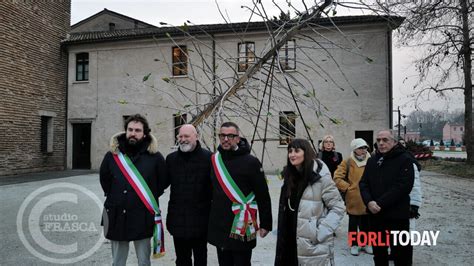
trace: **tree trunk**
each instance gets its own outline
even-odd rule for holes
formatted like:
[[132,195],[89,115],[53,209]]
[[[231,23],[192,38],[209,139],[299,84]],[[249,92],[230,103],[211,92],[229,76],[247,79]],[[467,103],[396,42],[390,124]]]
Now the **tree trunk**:
[[281,39],[277,40],[274,46],[261,58],[255,64],[248,68],[246,72],[236,81],[236,83],[222,94],[217,97],[200,113],[196,115],[190,123],[196,126],[201,123],[214,112],[217,107],[230,97],[236,94],[236,92],[242,88],[243,84],[255,74],[271,57],[275,56],[276,52],[289,40],[295,35],[297,34],[299,30],[305,26],[307,22],[320,17],[322,12],[331,4],[332,4],[332,0],[325,0],[325,2],[315,10],[315,12],[308,17],[301,17],[301,21],[296,25],[288,30],[288,31]]
[[462,21],[463,43],[462,53],[464,58],[463,69],[464,73],[464,77],[465,115],[465,142],[467,153],[467,163],[473,165],[474,165],[474,158],[473,154],[474,150],[473,130],[472,116],[473,118],[473,104],[472,95],[473,91],[472,78],[472,63],[471,59],[472,51],[470,45],[469,26],[468,13],[467,0],[460,0],[461,7]]

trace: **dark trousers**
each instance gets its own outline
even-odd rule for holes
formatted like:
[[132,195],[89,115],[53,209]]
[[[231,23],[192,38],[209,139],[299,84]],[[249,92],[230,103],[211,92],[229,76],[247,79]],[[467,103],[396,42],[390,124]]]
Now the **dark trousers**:
[[[390,231],[394,230],[401,231],[409,231],[409,219],[394,219],[372,218],[371,216],[370,222],[371,230],[377,232],[381,232],[385,242],[386,230]],[[397,246],[392,245],[394,240],[390,239],[391,258],[392,256],[395,264],[395,265],[406,266],[412,265],[413,246],[409,245],[405,246],[401,246],[399,242]],[[374,258],[374,262],[376,266],[389,266],[388,253],[388,247],[384,246],[374,246],[373,249]],[[389,235],[391,239],[391,237],[393,236]]]
[[[370,229],[369,220],[369,215],[353,215],[349,214],[348,232],[363,232],[367,233]],[[352,241],[350,246],[352,246],[357,245],[356,241]]]
[[203,266],[207,265],[207,237],[197,238],[185,238],[173,237],[176,256],[176,265],[181,266],[193,266],[192,259],[192,255],[194,258],[194,265],[198,266]]
[[219,265],[222,266],[250,266],[251,264],[252,249],[244,250],[227,250],[217,247],[217,252]]

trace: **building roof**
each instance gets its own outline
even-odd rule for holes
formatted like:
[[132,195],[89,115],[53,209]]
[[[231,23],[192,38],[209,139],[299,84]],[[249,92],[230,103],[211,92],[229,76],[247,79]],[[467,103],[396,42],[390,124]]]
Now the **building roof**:
[[121,19],[139,23],[140,24],[145,27],[150,28],[157,28],[155,25],[149,24],[140,20],[136,19],[130,17],[104,8],[105,9],[89,17],[78,22],[71,26],[71,30],[73,30],[79,26],[84,24],[96,18],[105,14],[111,15],[117,17]]
[[[191,25],[158,27],[138,29],[131,29],[110,31],[92,32],[79,32],[69,34],[67,38],[61,42],[65,45],[103,42],[156,38],[170,36],[177,37],[186,35],[186,33],[192,35],[224,33],[267,31],[267,24],[264,22],[241,22],[239,23],[209,24],[197,25]],[[405,18],[396,16],[384,16],[366,15],[364,16],[345,16],[326,18],[318,18],[311,22],[314,26],[333,27],[333,24],[340,26],[342,25],[361,24],[386,23],[390,29],[397,29]],[[280,26],[282,22],[275,22],[270,25],[276,28]],[[73,27],[93,17],[97,16],[100,12],[80,22],[76,23]],[[288,23],[289,28],[292,23]]]
[[445,126],[448,125],[451,127],[464,127],[464,124],[458,123],[453,123],[447,122],[445,125]]

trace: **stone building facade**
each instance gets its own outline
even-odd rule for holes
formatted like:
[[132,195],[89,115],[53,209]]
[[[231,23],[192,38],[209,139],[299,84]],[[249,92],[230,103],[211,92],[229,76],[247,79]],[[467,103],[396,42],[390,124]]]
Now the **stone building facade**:
[[61,49],[61,40],[65,38],[70,28],[70,0],[59,0],[55,1],[2,1],[0,8],[0,31],[3,37],[0,46],[0,175],[9,175],[29,172],[64,169],[65,165],[67,73],[67,53]]
[[[266,25],[261,22],[170,27],[151,27],[137,28],[135,22],[120,30],[110,26],[106,31],[94,30],[116,22],[108,22],[105,16],[110,14],[103,11],[102,16],[95,15],[79,23],[82,27],[88,27],[89,32],[75,32],[75,25],[71,26],[73,33],[63,42],[68,52],[68,118],[67,167],[72,168],[90,161],[90,168],[97,169],[108,147],[110,135],[123,130],[123,119],[134,113],[144,113],[150,121],[152,131],[158,138],[161,152],[165,155],[175,150],[175,128],[185,113],[184,121],[190,121],[197,108],[202,108],[212,100],[204,91],[212,91],[213,83],[203,68],[214,65],[217,77],[235,77],[221,84],[220,90],[224,90],[243,74],[238,70],[243,51],[245,60],[249,60],[249,55],[258,57],[264,54],[269,45]],[[350,141],[356,137],[362,137],[372,144],[377,130],[390,127],[392,114],[391,33],[404,19],[396,17],[358,16],[354,17],[334,17],[333,21],[343,33],[336,30],[328,19],[321,19],[314,22],[318,27],[318,34],[311,29],[304,29],[292,40],[297,60],[295,69],[286,73],[296,87],[314,88],[320,108],[326,110],[320,118],[314,108],[301,107],[301,117],[294,105],[276,100],[273,105],[279,108],[275,114],[262,113],[260,128],[266,116],[270,116],[269,127],[274,129],[266,137],[264,166],[266,170],[279,170],[286,162],[286,144],[281,132],[282,125],[291,120],[294,125],[289,136],[307,138],[307,129],[315,143],[328,133],[335,136],[337,149],[347,157]],[[252,108],[258,108],[263,87],[240,94],[225,106],[227,118],[240,124],[244,137],[252,138],[256,117],[247,117],[244,112],[228,112],[234,107],[238,109],[240,100],[244,98],[253,103]],[[73,136],[74,132],[86,132],[84,139],[90,141],[86,162],[78,162],[76,153],[80,153]],[[214,130],[202,127],[201,131],[202,139],[212,150]],[[257,141],[253,148],[259,158],[262,152],[262,141]],[[273,74],[280,84],[285,84],[283,73],[277,71]],[[177,89],[191,88],[188,98],[178,94]],[[177,55],[182,54],[181,48],[187,49],[185,60],[176,62]],[[289,95],[281,90],[274,92],[275,100]],[[319,75],[307,66],[316,61],[318,66]],[[87,79],[83,74],[83,58],[87,58]],[[323,77],[323,72],[330,74],[330,82]],[[263,80],[265,76],[256,75],[255,79]],[[336,117],[334,124],[326,117]],[[301,97],[302,91],[297,88],[295,92]],[[172,104],[171,98],[182,105]],[[316,40],[325,47],[317,47]],[[343,90],[333,84],[342,84]],[[307,47],[316,48],[303,51]]]

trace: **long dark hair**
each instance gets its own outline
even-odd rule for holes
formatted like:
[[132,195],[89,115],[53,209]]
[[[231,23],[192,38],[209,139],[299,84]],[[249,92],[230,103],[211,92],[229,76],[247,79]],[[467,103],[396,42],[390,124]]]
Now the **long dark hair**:
[[293,188],[300,182],[307,182],[309,181],[313,171],[313,165],[316,158],[316,154],[313,148],[309,142],[304,139],[293,139],[288,145],[287,150],[289,153],[290,149],[300,149],[304,151],[303,171],[300,173],[291,163],[288,157],[288,152],[287,155],[287,164],[283,171],[283,176],[287,183],[287,196],[289,197]]

